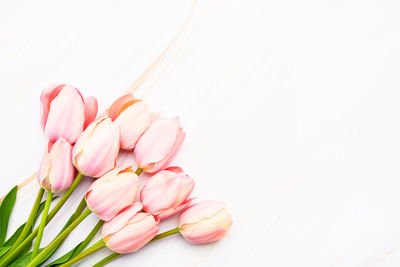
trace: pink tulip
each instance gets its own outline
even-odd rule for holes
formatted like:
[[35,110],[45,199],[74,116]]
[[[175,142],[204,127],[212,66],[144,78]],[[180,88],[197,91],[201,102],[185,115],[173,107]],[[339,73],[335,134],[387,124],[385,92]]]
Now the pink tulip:
[[42,159],[38,172],[38,181],[42,188],[48,191],[53,193],[57,193],[62,192],[66,190],[70,187],[74,180],[75,174],[75,169],[72,163],[72,145],[67,141],[63,138],[59,138],[54,144],[49,141],[48,147]]
[[141,135],[148,129],[151,123],[152,115],[147,104],[143,101],[139,99],[135,99],[132,94],[128,94],[119,98],[115,101],[107,112],[109,117],[119,126],[120,130],[120,145],[122,149],[131,150],[134,148]]
[[193,190],[194,186],[194,180],[186,174],[185,174],[181,168],[177,167],[171,167],[159,172],[150,178],[149,182],[145,185],[141,191],[141,200],[145,211],[156,216],[161,220],[173,215],[174,214],[187,207],[191,201],[187,199]]
[[133,203],[139,190],[139,186],[138,177],[131,168],[115,168],[92,183],[85,196],[87,205],[91,211],[97,215],[102,221],[108,221],[115,217],[119,212]]
[[195,204],[186,209],[180,216],[179,227],[180,232],[184,237],[187,240],[192,243],[199,244],[207,243],[216,241],[226,236],[229,229],[232,223],[232,215],[227,211],[226,206],[223,202],[210,200]]
[[116,160],[119,149],[119,130],[117,125],[112,122],[110,118],[100,118],[89,125],[79,138],[73,149],[73,162],[78,171],[84,175],[94,177],[98,177],[102,176],[116,166]]
[[176,118],[160,118],[154,121],[146,132],[142,136],[137,143],[134,151],[134,155],[138,165],[142,169],[146,172],[150,173],[154,173],[162,169],[169,164],[179,149],[185,137],[185,133],[180,125],[179,118],[175,117]]
[[113,251],[119,253],[128,253],[136,251],[142,247],[155,237],[159,229],[158,226],[158,220],[154,218],[151,214],[140,212],[143,206],[139,203],[135,203],[128,208],[124,210],[111,220],[105,223],[102,229],[102,235],[107,247]]
[[97,111],[97,101],[93,96],[84,100],[80,92],[75,88],[69,85],[62,84],[57,86],[53,85],[44,90],[41,95],[41,124],[46,136],[53,142],[60,138],[64,138],[72,144],[74,144],[83,130],[85,125],[88,125],[96,117]]

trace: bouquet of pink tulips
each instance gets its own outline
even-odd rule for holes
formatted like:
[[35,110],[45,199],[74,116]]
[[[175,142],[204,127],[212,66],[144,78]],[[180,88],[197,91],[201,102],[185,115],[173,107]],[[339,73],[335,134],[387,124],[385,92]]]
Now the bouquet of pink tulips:
[[[96,97],[83,97],[79,90],[69,85],[62,84],[49,86],[41,94],[41,123],[44,133],[49,140],[37,174],[40,189],[27,220],[6,240],[9,218],[16,199],[17,187],[13,188],[2,201],[0,208],[0,266],[41,266],[51,257],[69,235],[89,214],[93,213],[100,219],[84,240],[63,256],[45,266],[71,266],[86,257],[105,247],[114,252],[93,266],[101,266],[127,253],[135,252],[148,243],[175,234],[180,234],[188,241],[195,244],[202,244],[216,241],[226,236],[232,222],[232,218],[223,202],[214,200],[193,203],[193,199],[189,198],[194,188],[194,180],[179,167],[169,165],[185,139],[185,134],[178,118],[163,118],[151,111],[146,103],[130,94],[125,95],[116,100],[103,115],[97,116],[98,107]],[[46,225],[52,220],[82,180],[84,176],[94,178],[82,200],[61,231],[48,246],[40,247]],[[163,220],[182,211],[178,227],[159,234],[159,223]],[[137,169],[127,164],[117,164],[117,159],[130,156],[136,161]],[[151,174],[144,186],[140,187],[138,177],[143,172]],[[87,247],[100,230],[102,239]],[[52,201],[58,201],[51,210],[50,205]],[[40,216],[39,226],[33,227]],[[42,200],[46,190],[46,198]]]

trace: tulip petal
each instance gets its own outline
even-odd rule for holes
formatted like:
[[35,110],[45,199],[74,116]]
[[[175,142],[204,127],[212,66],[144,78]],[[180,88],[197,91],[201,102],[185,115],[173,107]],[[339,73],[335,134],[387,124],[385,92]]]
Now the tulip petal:
[[109,172],[102,177],[93,182],[89,188],[86,195],[86,201],[89,208],[94,213],[102,220],[108,221],[115,217],[119,212],[130,205],[135,200],[139,187],[138,176],[129,168],[130,171],[124,171],[128,168],[118,168]]
[[169,153],[160,161],[159,161],[154,164],[150,165],[149,169],[151,169],[149,171],[145,170],[150,173],[154,173],[162,169],[170,163],[173,159],[179,150],[185,138],[185,133],[181,128],[180,131],[178,133],[176,141],[173,146]]
[[51,148],[51,167],[50,178],[51,190],[53,193],[57,193],[62,192],[68,189],[71,185],[74,179],[75,168],[72,163],[72,147],[70,143],[61,137]]
[[226,208],[226,204],[220,201],[214,200],[207,200],[209,201],[205,201],[197,203],[191,206],[181,214],[180,221],[184,224],[189,224],[194,223],[201,220],[205,217],[210,217],[215,214],[219,212],[221,210]]
[[176,207],[167,209],[161,212],[157,217],[161,220],[163,220],[173,215],[174,215],[182,210],[183,210],[188,207],[191,203],[193,199],[188,199],[180,205]]
[[76,167],[82,174],[94,177],[100,177],[115,167],[119,148],[119,127],[113,123],[110,118],[103,117],[99,119],[88,126],[86,130],[82,134],[74,147],[73,154],[73,160]]
[[159,229],[157,225],[158,224],[154,217],[149,214],[143,213],[138,213],[133,217],[136,217],[135,223],[129,224],[114,234],[106,238],[107,242],[106,243],[107,247],[115,252],[122,253],[128,253],[136,251],[142,247],[150,241],[157,233]]
[[103,227],[102,230],[102,234],[103,236],[107,236],[116,232],[123,228],[124,226],[128,224],[129,220],[136,214],[141,211],[143,207],[141,203],[139,202],[135,202],[130,206],[126,208],[123,210],[111,220],[106,223]]
[[85,113],[83,100],[77,90],[69,85],[65,85],[59,93],[50,104],[50,108],[48,112],[48,115],[44,130],[46,135],[52,142],[62,137],[64,138],[72,144],[76,142],[83,129],[85,117]]
[[115,101],[107,111],[108,117],[109,117],[114,121],[117,117],[120,112],[121,108],[128,102],[132,100],[134,100],[134,98],[133,94],[129,93],[123,96],[122,96]]
[[61,138],[53,144],[50,141],[48,147],[43,157],[38,171],[38,180],[41,186],[48,191],[54,193],[59,193],[64,191],[68,189],[72,183],[74,179],[75,175],[75,169],[72,164],[72,160],[71,156],[72,146],[63,138]]
[[142,188],[141,193],[141,199],[145,211],[155,215],[164,210],[169,208],[175,201],[180,189],[180,182],[179,178],[174,172],[164,171],[157,174],[151,178],[146,185]]
[[53,100],[59,93],[61,89],[65,86],[64,84],[60,85],[56,84],[57,83],[52,83],[44,89],[40,97],[41,103],[41,125],[44,131],[50,107],[50,105]]
[[144,101],[140,101],[129,106],[122,112],[118,116],[115,120],[115,123],[119,126],[120,130],[120,142],[121,148],[129,150],[134,149],[135,145],[144,132],[148,129],[151,123],[151,113],[147,105]]
[[142,136],[137,143],[135,148],[134,155],[139,167],[141,167],[145,172],[154,173],[166,166],[177,152],[183,141],[185,136],[185,134],[180,126],[179,117],[173,118],[161,118],[153,122],[150,127]]
[[98,109],[98,103],[96,98],[92,96],[91,96],[84,99],[85,115],[84,129],[86,129],[87,126],[94,121],[97,115]]

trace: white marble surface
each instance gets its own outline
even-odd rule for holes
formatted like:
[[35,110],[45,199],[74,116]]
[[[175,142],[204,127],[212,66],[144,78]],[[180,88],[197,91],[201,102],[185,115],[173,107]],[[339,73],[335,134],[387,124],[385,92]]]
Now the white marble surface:
[[[398,77],[400,69],[400,5],[398,1],[325,0],[293,1],[176,0],[156,1],[0,0],[0,140],[1,194],[6,193],[12,186],[25,180],[36,171],[46,141],[39,126],[39,94],[46,84],[53,81],[69,83],[81,89],[85,95],[97,95],[102,110],[126,90],[136,90],[135,94],[146,99],[154,110],[161,110],[165,116],[180,115],[187,134],[186,141],[175,162],[196,178],[197,186],[194,193],[199,199],[216,198],[226,201],[235,219],[229,238],[211,245],[194,246],[177,237],[159,241],[138,252],[115,261],[110,266],[313,266],[400,266],[400,85]],[[25,220],[37,189],[34,181],[22,190],[13,216],[10,232]],[[82,186],[47,229],[44,243],[49,242],[75,207],[84,191]],[[97,220],[92,216],[73,232],[58,254],[65,252],[84,236]],[[88,266],[108,253],[103,250],[79,266]],[[162,224],[164,230],[176,224],[176,217]]]

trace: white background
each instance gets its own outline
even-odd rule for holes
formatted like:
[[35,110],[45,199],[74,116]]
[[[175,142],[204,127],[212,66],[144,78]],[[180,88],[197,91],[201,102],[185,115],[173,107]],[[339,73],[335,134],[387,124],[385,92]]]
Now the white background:
[[[115,261],[110,266],[350,266],[400,266],[400,260],[400,68],[400,22],[398,1],[339,0],[289,1],[180,0],[154,1],[9,0],[0,2],[0,143],[1,195],[32,175],[38,167],[46,141],[39,124],[39,96],[43,87],[53,81],[67,83],[77,87],[86,95],[96,95],[103,110],[125,91],[135,91],[135,95],[148,101],[154,111],[161,111],[164,116],[180,116],[188,136],[175,162],[196,179],[195,196],[201,199],[215,198],[225,201],[233,214],[234,221],[229,238],[213,244],[202,246],[191,245],[178,236],[156,242],[138,252]],[[37,190],[34,180],[20,192],[12,221],[10,233],[27,217]],[[43,243],[49,242],[75,208],[86,188],[82,186],[47,229]],[[73,233],[57,255],[62,254],[83,238],[97,220],[92,215]],[[108,254],[105,248],[79,266],[87,266]],[[176,225],[176,217],[162,224],[164,230]]]

